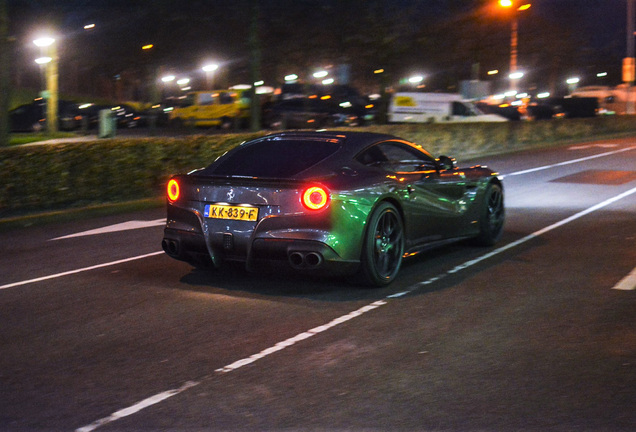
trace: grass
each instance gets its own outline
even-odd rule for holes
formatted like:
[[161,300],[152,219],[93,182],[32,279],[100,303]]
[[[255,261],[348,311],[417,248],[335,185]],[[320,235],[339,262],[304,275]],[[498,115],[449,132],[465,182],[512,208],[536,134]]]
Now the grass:
[[14,133],[10,134],[9,141],[9,146],[14,146],[31,143],[52,139],[63,138],[69,138],[77,136],[76,134],[69,132],[59,132],[54,134],[44,133]]

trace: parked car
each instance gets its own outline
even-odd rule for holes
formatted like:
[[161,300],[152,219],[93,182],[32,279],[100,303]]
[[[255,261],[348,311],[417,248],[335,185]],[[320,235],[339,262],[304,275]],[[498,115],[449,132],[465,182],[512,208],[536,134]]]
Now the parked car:
[[361,132],[326,132],[290,132],[273,134],[244,143],[230,151],[205,168],[172,177],[167,184],[167,219],[162,246],[167,255],[199,267],[219,267],[226,261],[242,261],[249,270],[276,263],[304,272],[323,272],[327,274],[357,274],[360,282],[374,287],[389,284],[396,278],[404,257],[414,255],[425,249],[461,239],[472,238],[482,245],[493,245],[501,237],[504,221],[503,185],[492,170],[479,166],[458,169],[453,158],[441,156],[437,159],[417,144],[389,135]]
[[177,127],[185,126],[194,127],[216,127],[227,129],[240,120],[244,113],[244,108],[238,91],[226,90],[216,90],[212,91],[201,91],[188,93],[174,108],[170,113],[170,123]]
[[141,121],[141,114],[137,113],[133,108],[126,104],[112,105],[86,103],[84,104],[79,104],[79,110],[81,115],[84,119],[86,127],[90,129],[97,128],[99,123],[100,115],[100,111],[105,110],[110,110],[111,114],[110,115],[114,117],[118,128],[128,128],[137,127]]
[[[37,99],[33,103],[21,105],[9,112],[9,118],[10,130],[13,132],[38,132],[46,128],[46,102],[41,99]],[[58,129],[68,131],[80,128],[82,119],[78,104],[68,101],[60,100],[58,103]]]
[[297,98],[285,100],[266,105],[263,110],[263,122],[265,127],[273,129],[302,129],[306,128],[315,129],[338,126],[358,126],[372,120],[375,114],[366,106],[355,105],[348,101],[342,102],[330,99],[321,99],[317,97],[311,98]]
[[114,117],[116,118],[117,126],[121,128],[133,128],[139,126],[141,119],[141,114],[137,112],[134,108],[129,105],[125,104],[120,104],[110,107]]

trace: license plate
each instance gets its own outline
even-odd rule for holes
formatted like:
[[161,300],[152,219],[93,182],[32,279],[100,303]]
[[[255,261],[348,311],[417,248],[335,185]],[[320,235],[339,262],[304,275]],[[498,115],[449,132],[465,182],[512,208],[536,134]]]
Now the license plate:
[[244,206],[218,205],[205,205],[204,215],[206,218],[227,219],[232,220],[255,221],[258,219],[258,207]]

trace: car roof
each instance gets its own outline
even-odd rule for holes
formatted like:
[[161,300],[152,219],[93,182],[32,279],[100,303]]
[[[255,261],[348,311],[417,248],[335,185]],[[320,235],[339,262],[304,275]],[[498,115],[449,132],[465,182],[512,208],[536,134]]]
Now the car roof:
[[[421,147],[393,135],[370,132],[320,130],[322,131],[295,130],[271,134],[245,142],[229,151],[206,167],[190,174],[201,175],[209,175],[271,178],[300,179],[329,175],[352,161],[358,154],[371,146],[388,141],[402,142],[421,149],[425,153],[429,154]],[[255,145],[255,153],[247,150]],[[256,159],[252,158],[254,153],[259,155]],[[267,149],[260,145],[265,144]],[[243,153],[246,149],[249,153]]]
[[327,130],[321,131],[306,131],[300,130],[298,131],[289,131],[272,134],[260,138],[261,140],[272,139],[289,139],[332,140],[337,140],[343,145],[343,149],[348,153],[357,153],[370,145],[387,140],[404,140],[393,135],[370,132],[348,131],[331,131]]

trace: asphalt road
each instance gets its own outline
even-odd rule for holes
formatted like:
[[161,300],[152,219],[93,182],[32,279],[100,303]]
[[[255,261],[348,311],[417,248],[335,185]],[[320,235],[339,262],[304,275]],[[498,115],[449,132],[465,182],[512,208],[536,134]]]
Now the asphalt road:
[[195,270],[160,253],[163,209],[10,231],[0,234],[0,431],[292,431],[635,431],[636,427],[636,138],[597,142],[470,161],[489,165],[504,175],[507,215],[504,238],[490,250],[459,243],[408,259],[395,283],[384,289],[364,289],[337,279],[310,279],[288,274],[251,274],[233,267],[212,274]]

